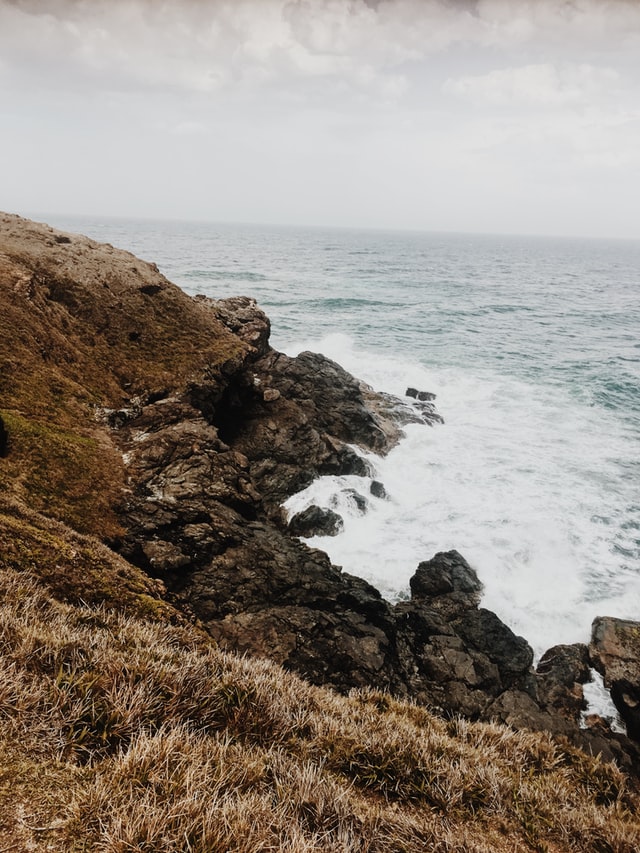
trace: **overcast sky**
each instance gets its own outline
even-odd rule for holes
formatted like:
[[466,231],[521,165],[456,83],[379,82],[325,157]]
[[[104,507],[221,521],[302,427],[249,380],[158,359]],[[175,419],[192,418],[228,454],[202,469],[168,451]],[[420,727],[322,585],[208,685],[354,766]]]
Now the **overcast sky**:
[[219,0],[0,0],[0,208],[13,212],[87,214],[223,221],[640,238],[640,2],[629,0]]

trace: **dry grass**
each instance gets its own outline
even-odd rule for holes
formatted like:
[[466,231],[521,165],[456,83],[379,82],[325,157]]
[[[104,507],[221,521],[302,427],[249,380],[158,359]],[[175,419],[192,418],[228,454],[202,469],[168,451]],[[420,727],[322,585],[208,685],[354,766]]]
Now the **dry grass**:
[[40,580],[5,566],[0,573],[0,740],[4,755],[0,805],[0,841],[13,838],[14,849],[124,851],[296,851],[467,851],[565,851],[631,853],[640,849],[639,799],[620,772],[539,734],[516,733],[500,726],[436,719],[428,711],[369,690],[345,698],[307,684],[270,663],[239,658],[202,645],[200,634],[158,619],[150,621],[103,607],[74,606],[55,601]]
[[190,298],[163,278],[152,266],[128,254],[77,236],[58,242],[51,228],[0,213],[0,414],[9,434],[8,456],[0,459],[0,490],[83,531],[106,538],[119,536],[118,505],[124,490],[124,467],[110,431],[95,418],[101,408],[120,409],[151,394],[186,391],[193,381],[214,384],[222,365],[241,360],[248,348],[219,321],[212,309]]

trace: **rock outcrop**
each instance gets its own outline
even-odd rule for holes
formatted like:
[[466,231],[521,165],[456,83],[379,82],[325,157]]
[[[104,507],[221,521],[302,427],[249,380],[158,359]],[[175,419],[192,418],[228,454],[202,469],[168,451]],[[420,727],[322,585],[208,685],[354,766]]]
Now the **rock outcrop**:
[[627,727],[628,736],[640,743],[640,623],[607,617],[594,620],[589,651],[593,666],[603,675],[605,686],[610,689],[613,701]]
[[344,522],[341,516],[332,510],[312,505],[295,515],[289,520],[288,530],[292,535],[307,538],[318,535],[329,536],[336,536],[344,527]]
[[[251,298],[192,299],[166,280],[154,267],[124,252],[4,214],[0,219],[1,364],[0,485],[8,499],[21,501],[83,532],[97,535],[124,559],[157,581],[176,611],[196,621],[221,647],[270,658],[317,684],[329,684],[342,691],[369,685],[414,698],[445,714],[490,719],[565,735],[590,748],[578,727],[586,671],[584,647],[557,647],[544,657],[535,673],[531,647],[480,604],[482,587],[474,571],[456,551],[440,554],[420,565],[411,581],[411,599],[391,606],[370,584],[332,565],[327,555],[300,542],[280,509],[284,500],[323,473],[372,476],[374,472],[362,452],[384,454],[400,439],[403,422],[439,422],[430,394],[418,392],[409,404],[371,390],[323,355],[305,352],[292,359],[269,346],[269,321]],[[631,710],[636,699],[634,675],[622,674],[602,658],[605,675]],[[384,498],[384,486],[374,481],[371,496]],[[630,732],[637,732],[634,712],[628,711]]]

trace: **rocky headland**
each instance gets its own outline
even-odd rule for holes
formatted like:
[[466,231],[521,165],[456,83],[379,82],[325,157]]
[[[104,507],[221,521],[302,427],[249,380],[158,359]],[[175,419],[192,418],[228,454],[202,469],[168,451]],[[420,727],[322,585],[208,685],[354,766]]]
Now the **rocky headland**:
[[[595,621],[590,643],[550,648],[534,668],[531,646],[481,604],[482,586],[473,569],[457,551],[425,556],[411,580],[411,599],[391,605],[368,583],[335,567],[323,552],[308,547],[299,537],[318,529],[338,533],[341,519],[326,508],[315,508],[308,518],[287,520],[281,508],[284,500],[322,474],[357,474],[363,479],[354,499],[385,492],[360,450],[384,454],[402,437],[402,425],[411,420],[438,428],[439,417],[429,394],[411,388],[404,401],[374,392],[327,358],[306,351],[293,359],[269,347],[269,320],[251,298],[190,298],[148,263],[115,248],[6,214],[0,216],[0,459],[2,568],[38,571],[59,601],[120,603],[139,609],[165,609],[173,623],[187,622],[222,649],[267,658],[316,685],[328,685],[345,694],[353,688],[370,688],[415,701],[446,718],[463,717],[547,732],[636,774],[640,768],[640,624],[604,618]],[[628,736],[613,732],[601,719],[583,720],[584,688],[594,667],[601,672],[627,728]],[[109,586],[92,574],[87,541],[115,565]],[[52,558],[52,524],[61,545]]]

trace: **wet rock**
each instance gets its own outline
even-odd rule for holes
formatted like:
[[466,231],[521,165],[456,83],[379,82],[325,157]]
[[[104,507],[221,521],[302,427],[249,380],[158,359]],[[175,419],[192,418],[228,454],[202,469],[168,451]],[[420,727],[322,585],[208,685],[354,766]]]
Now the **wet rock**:
[[346,499],[348,504],[357,512],[361,515],[364,515],[368,509],[368,502],[365,496],[361,495],[356,489],[344,489],[341,493]]
[[304,353],[294,359],[269,349],[263,356],[249,360],[229,378],[225,390],[216,398],[200,394],[196,405],[216,427],[222,440],[244,454],[250,461],[250,475],[261,494],[265,509],[273,515],[279,515],[281,504],[292,494],[306,487],[320,474],[371,476],[371,467],[355,447],[382,453],[390,449],[400,436],[400,429],[382,403],[376,411],[374,392],[364,387],[338,365],[320,354]]
[[388,499],[388,495],[385,488],[383,483],[376,480],[372,480],[370,487],[370,493],[375,497],[379,499]]
[[482,586],[475,572],[457,551],[440,552],[431,560],[421,563],[410,581],[412,600],[397,604],[394,611],[397,622],[397,641],[401,666],[410,693],[447,713],[459,713],[475,719],[505,718],[514,715],[514,702],[496,706],[495,701],[507,691],[518,690],[529,697],[523,701],[530,712],[533,706],[542,717],[544,712],[537,702],[531,680],[532,652],[526,641],[516,635],[490,611],[478,608]]
[[518,636],[491,611],[481,608],[466,611],[452,623],[454,627],[467,646],[487,656],[490,661],[498,667],[502,684],[506,687],[510,687],[529,670],[533,662],[533,651],[525,639]]
[[640,741],[640,623],[609,617],[597,617],[593,622],[589,653],[592,664],[603,675],[605,686],[611,690],[612,699],[626,725],[629,737],[636,741]]
[[343,530],[344,524],[342,517],[330,509],[323,508],[313,505],[294,515],[290,520],[288,529],[292,535],[301,537],[324,536],[335,536]]
[[420,391],[412,387],[408,387],[404,395],[420,401],[425,402],[432,401],[436,399],[436,395],[433,393],[424,391]]
[[583,690],[583,685],[591,680],[588,649],[585,644],[556,645],[543,654],[536,668],[538,693],[540,700],[546,707],[553,708],[568,719],[578,724],[581,712],[586,708]]
[[448,552],[440,552],[431,560],[420,563],[415,574],[410,579],[412,598],[417,600],[428,599],[431,606],[450,615],[475,607],[479,604],[482,591],[482,585],[475,572],[457,551],[453,550]]

